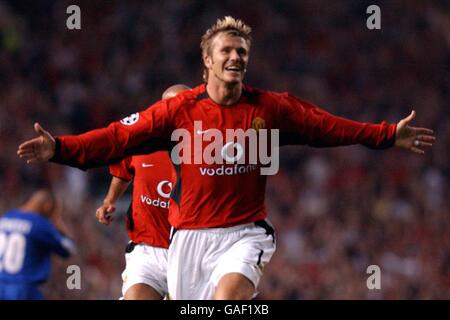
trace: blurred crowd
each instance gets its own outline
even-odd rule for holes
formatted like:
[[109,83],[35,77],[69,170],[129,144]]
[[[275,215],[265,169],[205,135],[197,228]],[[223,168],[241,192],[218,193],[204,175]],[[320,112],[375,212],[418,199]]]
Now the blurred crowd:
[[[359,146],[324,149],[305,147],[284,147],[281,152],[281,169],[277,176],[269,177],[267,195],[268,213],[277,233],[278,248],[261,281],[259,299],[450,299],[450,293],[450,111],[450,9],[446,1],[378,1],[381,11],[381,30],[368,30],[366,8],[372,3],[365,1],[257,1],[248,6],[237,0],[213,2],[195,0],[137,1],[45,1],[0,1],[0,187],[0,212],[17,206],[34,187],[50,184],[65,202],[64,218],[74,235],[78,253],[67,261],[55,260],[51,279],[44,287],[47,299],[118,299],[121,294],[121,273],[124,267],[124,250],[127,240],[123,216],[130,200],[129,192],[119,205],[119,215],[110,227],[101,226],[95,219],[95,210],[102,202],[110,180],[106,167],[85,172],[57,165],[26,165],[16,155],[18,143],[34,136],[33,123],[38,121],[53,134],[75,134],[102,126],[148,106],[158,99],[165,88],[178,82],[193,86],[201,83],[200,36],[217,19],[229,14],[244,20],[253,28],[253,43],[246,83],[265,89],[289,92],[314,103],[335,114],[366,122],[396,122],[415,109],[418,115],[414,125],[434,128],[438,141],[424,157],[401,150],[375,151]],[[66,269],[71,263],[81,266],[82,290],[68,290]],[[81,30],[68,30],[66,7],[76,3],[81,9]],[[381,290],[369,290],[366,285],[370,264],[381,268]]]

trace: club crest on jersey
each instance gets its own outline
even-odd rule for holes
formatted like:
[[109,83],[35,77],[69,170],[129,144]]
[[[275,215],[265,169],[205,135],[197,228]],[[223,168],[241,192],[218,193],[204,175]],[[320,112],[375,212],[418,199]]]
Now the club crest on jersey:
[[124,125],[130,126],[138,122],[139,118],[139,113],[134,113],[129,116],[126,117],[121,120],[120,119],[120,123],[122,123]]
[[265,129],[265,120],[260,117],[257,117],[253,119],[252,124],[252,128],[256,130],[257,132],[261,129]]

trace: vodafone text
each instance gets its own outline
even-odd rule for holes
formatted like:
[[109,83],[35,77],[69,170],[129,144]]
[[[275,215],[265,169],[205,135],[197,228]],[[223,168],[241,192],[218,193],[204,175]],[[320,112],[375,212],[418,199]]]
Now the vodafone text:
[[[175,165],[186,164],[195,164],[200,165],[199,170],[201,175],[233,175],[249,173],[259,168],[261,175],[273,175],[277,173],[279,168],[279,129],[256,129],[250,128],[245,131],[242,129],[226,129],[225,135],[218,129],[213,128],[203,129],[202,121],[194,121],[193,139],[190,131],[184,128],[173,130],[170,140],[178,142],[176,146],[172,149],[171,156],[172,161]],[[216,169],[217,164],[222,165]]]
[[217,176],[226,175],[232,175],[243,174],[248,173],[257,169],[257,165],[251,164],[247,165],[240,165],[228,166],[222,165],[221,167],[217,168],[205,168],[203,167],[199,169],[201,174],[204,175],[212,176],[217,175]]
[[143,203],[157,207],[166,208],[168,209],[170,205],[170,200],[166,201],[162,200],[158,197],[157,199],[153,199],[147,196],[143,195],[140,196],[142,203]]

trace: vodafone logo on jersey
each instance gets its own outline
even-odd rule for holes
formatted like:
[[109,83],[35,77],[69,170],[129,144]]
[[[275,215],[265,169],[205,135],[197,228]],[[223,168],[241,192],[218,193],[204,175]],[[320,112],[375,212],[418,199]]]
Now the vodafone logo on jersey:
[[218,176],[248,174],[258,169],[261,175],[273,175],[277,173],[279,168],[279,157],[278,153],[279,143],[279,129],[266,129],[266,121],[260,117],[255,117],[252,121],[250,128],[228,128],[221,130],[214,128],[203,129],[202,121],[194,121],[193,130],[182,128],[175,129],[172,133],[171,140],[178,142],[172,149],[170,154],[173,164],[177,165],[184,164],[194,164],[199,165],[199,173],[203,176]]
[[[238,143],[228,142],[222,147],[221,151],[221,155],[224,160],[228,163],[235,163],[243,157],[244,151],[242,145]],[[236,150],[236,154],[230,155],[230,151],[228,150],[232,150],[232,151]]]
[[[172,189],[172,182],[165,180],[164,180],[160,182],[157,187],[157,191],[159,195],[165,198],[170,198],[170,194]],[[167,191],[164,191],[165,190]]]
[[[156,199],[152,199],[151,197],[145,195],[141,195],[141,202],[151,206],[158,207],[166,209],[168,209],[170,205],[170,200],[164,200],[170,198],[170,194],[172,189],[172,182],[171,182],[167,180],[162,180],[164,181],[159,182],[157,186],[156,190],[160,197]],[[159,198],[162,197],[163,199]]]
[[130,126],[138,122],[139,118],[139,113],[134,113],[129,116],[126,117],[121,120],[120,119],[120,123],[122,123],[124,125]]

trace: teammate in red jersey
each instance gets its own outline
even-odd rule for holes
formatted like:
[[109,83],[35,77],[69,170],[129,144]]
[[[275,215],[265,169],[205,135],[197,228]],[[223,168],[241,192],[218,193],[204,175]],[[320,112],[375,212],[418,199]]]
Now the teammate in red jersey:
[[[94,130],[78,136],[63,136],[55,138],[35,123],[35,129],[39,137],[20,144],[18,154],[29,163],[48,160],[81,168],[97,166],[137,153],[151,146],[155,149],[168,148],[174,138],[182,137],[183,144],[194,148],[193,154],[186,148],[183,153],[172,152],[172,160],[176,165],[177,181],[171,196],[172,201],[169,213],[169,222],[173,227],[171,244],[169,248],[168,277],[169,294],[176,299],[249,299],[254,296],[265,264],[270,260],[275,248],[274,230],[265,219],[267,215],[264,203],[266,176],[258,174],[263,168],[260,160],[255,167],[247,164],[240,165],[228,160],[242,159],[242,154],[251,155],[249,144],[244,147],[233,140],[223,139],[222,148],[215,149],[215,156],[221,156],[225,163],[198,161],[198,145],[205,146],[221,133],[226,136],[226,129],[248,129],[279,131],[280,144],[305,144],[318,147],[325,147],[358,144],[377,149],[395,146],[423,155],[425,147],[430,147],[435,139],[432,130],[408,126],[415,116],[415,111],[396,124],[371,124],[357,122],[334,116],[311,104],[288,94],[264,91],[242,84],[248,62],[251,41],[249,28],[242,21],[229,17],[220,20],[203,35],[201,44],[206,83],[168,100],[158,102],[150,108],[105,128]],[[179,162],[175,155],[192,161]],[[231,145],[235,150],[230,155],[226,147]],[[201,121],[201,129],[194,122]]]
[[[127,246],[125,255],[126,267],[122,275],[123,282],[122,293],[125,300],[159,300],[167,296],[167,258],[169,243],[170,226],[168,220],[168,211],[170,204],[170,192],[172,188],[173,169],[169,156],[166,151],[161,151],[146,155],[129,157],[116,164],[110,166],[110,172],[113,177],[107,194],[102,205],[96,210],[96,217],[102,224],[109,225],[113,219],[116,201],[121,197],[133,180],[133,188],[132,203],[127,213],[127,229],[130,240]],[[162,100],[176,96],[180,92],[191,89],[183,85],[173,85],[162,94]]]

